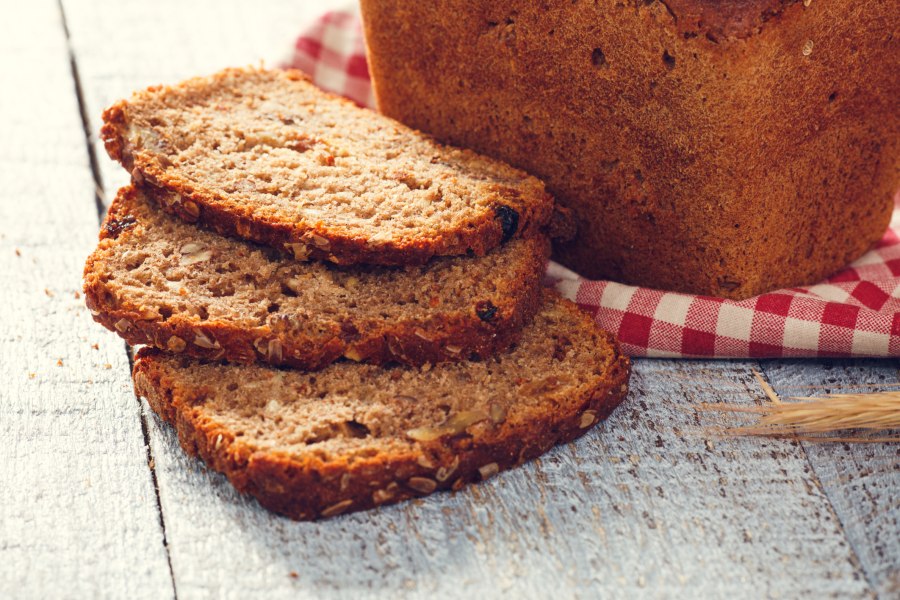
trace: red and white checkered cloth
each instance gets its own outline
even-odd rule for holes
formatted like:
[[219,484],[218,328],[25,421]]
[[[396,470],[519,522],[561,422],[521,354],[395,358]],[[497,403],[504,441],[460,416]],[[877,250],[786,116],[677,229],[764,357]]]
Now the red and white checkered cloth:
[[[593,314],[599,326],[616,333],[625,351],[633,356],[674,357],[795,357],[900,356],[900,211],[896,210],[889,229],[876,248],[839,273],[818,285],[781,290],[741,301],[660,291],[610,282],[587,280],[553,262],[547,272],[547,281]],[[291,59],[284,64],[307,72],[320,87],[346,96],[362,105],[374,106],[360,21],[355,12],[332,12],[324,15],[297,39]]]

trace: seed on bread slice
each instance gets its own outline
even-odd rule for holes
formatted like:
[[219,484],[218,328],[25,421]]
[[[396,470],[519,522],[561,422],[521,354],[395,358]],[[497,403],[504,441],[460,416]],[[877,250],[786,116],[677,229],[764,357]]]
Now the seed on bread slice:
[[573,440],[608,415],[624,399],[631,365],[611,335],[598,329],[590,317],[552,291],[546,291],[544,304],[512,350],[480,362],[445,363],[431,367],[381,367],[347,362],[336,363],[315,374],[256,365],[222,365],[146,349],[138,353],[133,375],[136,390],[164,420],[174,425],[184,450],[226,475],[238,490],[255,496],[264,507],[295,519],[315,519],[368,508],[474,483],[543,453],[555,444]]
[[342,264],[366,263],[388,265],[422,264],[433,256],[480,255],[513,238],[526,236],[549,224],[554,203],[539,180],[501,162],[464,150],[446,146],[393,120],[318,89],[298,71],[270,71],[250,68],[225,70],[209,77],[191,79],[175,86],[148,88],[104,111],[102,134],[108,153],[131,172],[135,180],[172,192],[161,197],[163,207],[189,221],[203,223],[220,232],[272,246],[301,259],[320,259]]
[[540,282],[549,251],[549,241],[540,237],[516,240],[478,258],[442,257],[421,266],[393,267],[358,266],[346,267],[288,259],[266,247],[218,235],[164,213],[148,201],[140,189],[129,186],[120,190],[107,215],[97,249],[87,260],[84,276],[85,297],[95,319],[134,345],[144,344],[197,357],[245,363],[259,361],[315,370],[342,357],[379,364],[394,362],[416,365],[488,356],[505,348],[520,335],[522,326],[540,306]]

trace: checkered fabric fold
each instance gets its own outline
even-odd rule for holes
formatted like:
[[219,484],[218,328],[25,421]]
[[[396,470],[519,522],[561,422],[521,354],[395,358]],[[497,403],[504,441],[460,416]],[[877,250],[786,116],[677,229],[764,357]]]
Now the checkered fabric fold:
[[[845,269],[818,285],[781,290],[740,301],[668,292],[605,281],[589,281],[555,263],[550,264],[545,280],[594,315],[598,325],[616,334],[626,352],[633,356],[668,357],[877,357],[900,356],[900,211],[895,211],[889,230],[873,250]],[[291,59],[284,66],[306,71],[320,87],[343,95],[365,106],[374,106],[360,21],[355,11],[326,13],[296,40]]]

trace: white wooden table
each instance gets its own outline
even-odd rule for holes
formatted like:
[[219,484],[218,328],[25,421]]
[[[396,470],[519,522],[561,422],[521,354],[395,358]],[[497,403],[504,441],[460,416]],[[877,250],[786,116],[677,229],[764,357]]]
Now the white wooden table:
[[608,422],[579,441],[551,452],[540,460],[465,491],[317,523],[296,523],[271,515],[235,493],[224,479],[181,453],[174,435],[132,395],[127,349],[121,340],[93,323],[79,296],[82,262],[93,247],[104,202],[127,177],[95,143],[101,109],[136,88],[278,57],[305,23],[326,5],[302,0],[266,2],[156,0],[148,2],[30,0],[4,6],[0,26],[0,381],[0,598],[230,598],[431,597],[730,597],[900,597],[900,445],[818,445],[788,441],[714,439],[704,430],[726,419],[693,409],[700,402],[761,403],[765,399],[751,372],[758,369],[782,396],[899,386],[896,361],[636,361],[630,397]]

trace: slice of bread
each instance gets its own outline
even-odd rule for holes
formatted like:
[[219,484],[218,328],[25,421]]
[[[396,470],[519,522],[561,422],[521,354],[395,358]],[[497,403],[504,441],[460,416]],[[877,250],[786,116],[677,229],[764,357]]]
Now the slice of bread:
[[255,496],[264,507],[298,520],[326,517],[428,494],[439,489],[456,489],[533,458],[557,444],[575,439],[609,414],[625,397],[630,366],[610,334],[600,331],[589,316],[554,292],[546,291],[544,304],[514,349],[481,362],[445,363],[431,367],[398,367],[387,369],[343,361],[315,374],[256,365],[247,366],[212,364],[148,349],[139,351],[133,373],[136,390],[163,419],[174,425],[183,448],[226,476],[238,490]]
[[512,344],[540,304],[540,284],[550,245],[544,237],[518,238],[480,258],[442,257],[421,266],[393,267],[340,267],[319,262],[302,262],[286,258],[266,247],[217,235],[162,212],[146,199],[140,188],[128,187],[121,189],[108,212],[97,248],[87,261],[84,276],[85,297],[95,319],[134,345],[144,344],[197,357],[244,363],[261,361],[307,369],[318,369],[342,357],[379,364],[395,362],[413,365],[488,356]]
[[318,89],[297,71],[269,71],[249,68],[225,70],[209,77],[192,79],[175,86],[150,88],[105,110],[102,134],[108,153],[130,170],[135,180],[174,192],[164,197],[163,207],[190,222],[199,221],[218,231],[282,249],[299,259],[312,258],[343,264],[366,263],[388,265],[422,264],[433,256],[480,255],[515,237],[524,237],[548,225],[554,203],[539,180],[500,162],[465,150],[447,147],[393,120]]

